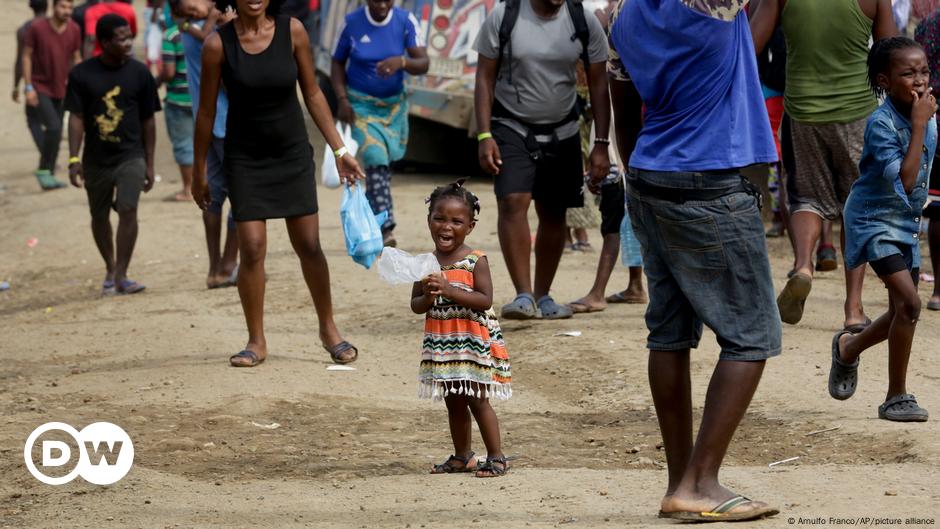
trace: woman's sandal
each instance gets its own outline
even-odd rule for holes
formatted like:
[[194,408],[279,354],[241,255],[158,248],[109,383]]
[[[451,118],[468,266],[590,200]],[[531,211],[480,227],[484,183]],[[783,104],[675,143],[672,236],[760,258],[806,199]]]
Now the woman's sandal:
[[[229,360],[232,367],[254,367],[264,362],[264,358],[260,358],[255,352],[248,350],[243,350],[236,354],[231,356]],[[244,363],[236,362],[237,359],[244,359],[248,360],[248,363]]]
[[[358,349],[347,341],[345,340],[331,347],[324,344],[323,346],[326,351],[329,352],[334,363],[341,364],[348,364],[354,362],[358,357]],[[353,350],[353,356],[344,359],[342,355],[345,351]]]
[[500,477],[504,475],[509,471],[510,467],[508,463],[508,459],[504,456],[500,456],[496,457],[488,456],[485,462],[477,468],[475,476],[479,478],[485,478]]
[[[451,455],[444,463],[434,465],[430,473],[434,474],[464,473],[471,472],[477,469],[476,461],[474,458],[475,453],[471,451],[468,455],[464,456]],[[457,466],[454,462],[461,463],[461,466]]]

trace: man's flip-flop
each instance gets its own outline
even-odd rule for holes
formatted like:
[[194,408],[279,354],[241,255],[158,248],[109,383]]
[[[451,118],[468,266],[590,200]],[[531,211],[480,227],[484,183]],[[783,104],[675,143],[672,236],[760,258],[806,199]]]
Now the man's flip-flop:
[[856,358],[854,362],[850,364],[843,362],[840,358],[840,354],[839,339],[845,334],[851,334],[846,330],[842,330],[835,334],[832,341],[831,362],[828,384],[828,391],[832,398],[839,400],[845,400],[851,397],[856,391],[858,379],[858,374],[857,372],[860,358]]
[[537,303],[540,315],[542,319],[564,319],[571,318],[574,312],[568,307],[557,304],[551,296],[546,295],[539,299]]
[[535,300],[531,294],[523,293],[517,295],[513,301],[503,306],[501,310],[500,317],[504,319],[527,320],[537,317],[537,312]]
[[[264,362],[264,358],[259,358],[255,352],[248,350],[243,350],[229,358],[231,367],[254,367]],[[235,362],[236,359],[244,359],[248,360],[248,363]]]
[[782,321],[789,324],[796,324],[802,319],[805,302],[812,288],[812,277],[802,273],[794,273],[789,279],[777,299],[777,304],[780,315]]
[[124,295],[135,294],[143,291],[146,287],[142,284],[136,281],[128,279],[124,279],[117,284],[116,287],[117,294]]
[[604,311],[606,307],[598,307],[589,305],[580,301],[574,301],[567,304],[568,308],[575,314],[586,313],[590,313]]
[[927,304],[927,309],[933,311],[940,311],[940,301],[930,300]]
[[647,303],[648,299],[644,296],[630,295],[626,295],[622,292],[619,292],[606,297],[605,300],[609,303],[643,304]]
[[717,506],[710,511],[698,512],[691,511],[659,512],[658,517],[682,521],[695,522],[723,522],[755,520],[779,514],[779,509],[766,505],[741,512],[729,512],[736,508],[749,503],[758,504],[743,496],[736,496]]
[[111,296],[116,294],[116,288],[114,280],[106,280],[102,282],[101,296]]
[[[331,347],[323,345],[324,349],[329,352],[334,363],[341,364],[346,364],[354,362],[358,357],[358,349],[347,341],[341,341],[341,342]],[[341,356],[345,351],[353,350],[353,356],[347,359],[345,359]]]
[[924,409],[919,406],[913,394],[899,394],[889,399],[879,406],[878,414],[880,419],[901,422],[923,422],[927,421],[929,417],[929,413]]

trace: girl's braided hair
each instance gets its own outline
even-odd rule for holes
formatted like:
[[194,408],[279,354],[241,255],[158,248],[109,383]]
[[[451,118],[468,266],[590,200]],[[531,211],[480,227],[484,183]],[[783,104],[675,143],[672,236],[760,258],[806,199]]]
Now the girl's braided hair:
[[885,89],[880,86],[877,78],[879,74],[887,74],[889,69],[892,56],[894,52],[904,49],[913,48],[917,48],[922,49],[921,45],[912,39],[905,37],[891,37],[889,38],[881,39],[874,42],[867,59],[867,66],[868,70],[867,74],[870,87],[877,97],[885,94]]
[[447,198],[454,198],[463,202],[466,204],[471,213],[471,221],[477,221],[476,215],[480,212],[480,201],[474,194],[463,186],[466,180],[462,178],[450,184],[437,187],[425,201],[429,206],[429,214],[431,214],[437,202],[442,199]]

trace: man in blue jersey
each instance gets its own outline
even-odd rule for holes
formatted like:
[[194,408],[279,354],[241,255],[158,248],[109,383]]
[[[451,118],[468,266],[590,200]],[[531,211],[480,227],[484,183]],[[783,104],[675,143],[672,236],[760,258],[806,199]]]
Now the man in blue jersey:
[[[226,179],[223,172],[224,144],[228,106],[228,101],[224,91],[220,91],[216,104],[217,108],[216,119],[213,128],[213,137],[207,157],[207,176],[212,202],[203,214],[209,260],[207,287],[211,289],[236,285],[238,247],[235,223],[229,214],[224,250],[220,248],[223,206],[228,195]],[[200,101],[201,56],[204,38],[215,30],[216,25],[230,21],[233,15],[219,12],[211,0],[170,0],[170,6],[174,16],[180,19],[178,25],[181,33],[186,65],[187,81],[192,103],[193,117],[197,114]]]
[[[645,120],[630,161],[628,184],[630,218],[642,247],[650,297],[647,313],[650,383],[668,462],[668,484],[659,517],[691,521],[723,521],[756,519],[776,514],[778,509],[731,492],[719,483],[718,474],[723,457],[760,381],[766,359],[781,353],[781,330],[759,208],[759,192],[739,174],[742,166],[777,161],[776,151],[760,87],[752,39],[743,7],[747,0],[627,0],[611,31],[611,40],[646,107]],[[690,368],[690,349],[698,346],[704,323],[716,333],[721,352],[709,385],[700,430],[693,444]]]

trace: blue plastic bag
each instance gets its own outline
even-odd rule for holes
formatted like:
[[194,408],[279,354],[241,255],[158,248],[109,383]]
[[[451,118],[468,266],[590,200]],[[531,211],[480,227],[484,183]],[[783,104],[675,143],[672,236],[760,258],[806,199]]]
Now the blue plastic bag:
[[369,269],[383,250],[383,238],[380,226],[387,218],[388,212],[384,211],[375,216],[373,212],[361,184],[345,187],[340,212],[346,247],[348,255],[357,263]]

